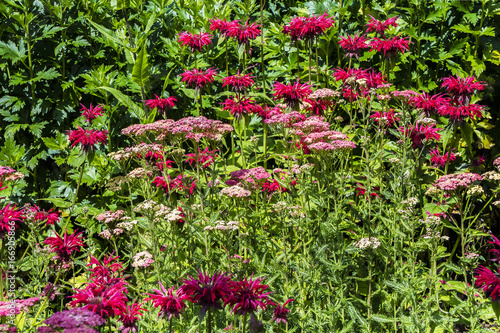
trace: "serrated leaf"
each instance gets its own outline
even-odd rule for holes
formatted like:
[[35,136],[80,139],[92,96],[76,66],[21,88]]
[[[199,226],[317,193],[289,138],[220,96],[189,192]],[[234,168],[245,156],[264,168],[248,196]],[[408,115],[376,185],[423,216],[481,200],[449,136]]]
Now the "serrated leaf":
[[390,318],[384,315],[380,314],[373,314],[371,318],[376,321],[382,323],[390,323],[394,322],[395,319],[394,318]]
[[51,69],[41,71],[37,73],[37,76],[32,80],[35,82],[42,80],[49,80],[60,76],[62,75],[58,72],[57,72],[55,68],[49,68]]
[[13,64],[27,57],[26,51],[23,40],[21,40],[18,47],[12,40],[7,43],[0,41],[0,56],[1,56],[5,59],[11,60]]

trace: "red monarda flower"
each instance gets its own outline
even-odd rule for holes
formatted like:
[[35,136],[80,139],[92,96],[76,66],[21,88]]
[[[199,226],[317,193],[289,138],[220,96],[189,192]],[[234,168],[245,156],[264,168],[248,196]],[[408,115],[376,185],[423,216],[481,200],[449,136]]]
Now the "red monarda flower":
[[290,314],[290,310],[285,308],[286,305],[291,302],[295,300],[293,299],[289,299],[282,305],[278,305],[280,304],[271,301],[270,300],[269,305],[276,307],[275,308],[273,312],[273,321],[274,321],[278,324],[283,323],[287,323],[288,317],[289,312]]
[[192,52],[199,51],[201,51],[204,46],[211,44],[211,35],[207,33],[192,34],[189,32],[183,32],[179,33],[179,42],[181,42],[182,46],[188,46],[190,47]]
[[400,38],[400,35],[391,38],[393,39],[388,38],[384,39],[374,38],[371,43],[371,51],[376,50],[379,52],[383,51],[383,55],[386,57],[394,57],[398,51],[402,53],[409,50],[409,41],[408,37]]
[[210,19],[211,24],[209,29],[212,31],[218,30],[222,35],[226,35],[228,30],[230,26],[236,23],[229,21],[227,21],[223,20],[215,18],[216,19]]
[[235,75],[229,76],[222,79],[223,83],[222,87],[229,86],[235,91],[237,92],[241,92],[246,91],[246,89],[251,87],[254,83],[255,82],[251,79],[254,78],[248,74],[240,74],[238,70],[238,73]]
[[126,309],[127,298],[125,294],[127,291],[125,287],[125,283],[122,279],[120,281],[112,285],[104,285],[93,283],[88,284],[86,288],[76,291],[75,295],[71,296],[74,300],[69,303],[73,307],[81,305],[84,305],[83,308],[98,314],[103,318],[111,318],[118,314],[123,313]]
[[332,102],[334,101],[329,100],[317,99],[308,99],[305,101],[311,105],[307,108],[312,112],[312,114],[320,116],[320,115],[324,115],[326,110],[335,103]]
[[441,128],[435,128],[433,123],[428,125],[422,124],[418,124],[416,125],[409,125],[409,127],[405,129],[404,127],[400,127],[398,131],[402,132],[412,140],[413,144],[413,148],[417,148],[422,146],[424,138],[428,142],[432,140],[439,141],[441,136],[436,132]]
[[9,232],[12,226],[11,222],[15,223],[14,224],[14,228],[17,229],[19,222],[23,221],[23,211],[16,209],[16,205],[11,206],[9,202],[0,212],[0,234],[2,237],[5,233]]
[[203,272],[199,271],[198,278],[194,278],[188,275],[188,279],[183,279],[183,284],[181,287],[182,291],[189,297],[191,301],[198,305],[202,305],[202,313],[205,313],[209,308],[218,309],[222,309],[221,301],[222,301],[231,296],[230,281],[230,277],[226,273],[218,272],[211,276]]
[[493,301],[497,300],[497,299],[500,294],[500,279],[498,276],[500,273],[500,269],[497,269],[498,273],[494,273],[489,269],[483,266],[479,266],[475,271],[475,275],[476,279],[475,284],[476,287],[483,290],[487,297],[491,297]]
[[214,77],[217,73],[215,69],[210,68],[205,71],[196,69],[189,70],[185,70],[185,72],[181,74],[183,83],[184,81],[190,87],[200,90],[210,83],[213,83]]
[[456,159],[456,155],[453,153],[447,152],[443,155],[442,156],[440,152],[438,146],[436,146],[436,149],[431,149],[430,152],[431,160],[431,164],[438,167],[443,167],[445,166],[448,159],[448,155],[450,161],[454,161]]
[[262,109],[253,99],[243,96],[233,96],[225,100],[225,102],[221,103],[224,107],[223,110],[229,110],[234,117],[238,119],[248,114],[257,113]]
[[126,305],[124,309],[120,309],[119,316],[119,320],[123,324],[118,328],[118,332],[127,333],[137,332],[137,324],[139,317],[143,315],[142,311],[148,311],[140,307],[145,303],[135,303],[135,301],[130,305]]
[[451,76],[443,79],[441,87],[446,89],[449,94],[452,95],[454,101],[458,104],[463,105],[469,103],[471,95],[476,91],[482,91],[486,86],[484,82],[476,81],[476,78],[473,76],[462,78],[457,75],[456,77]]
[[324,14],[318,17],[314,15],[307,17],[297,17],[292,20],[289,25],[283,27],[283,33],[290,35],[292,41],[304,39],[311,40],[316,37],[323,33],[332,26],[334,23],[333,19],[329,17],[326,11]]
[[175,106],[175,102],[178,100],[174,97],[161,98],[156,95],[155,94],[155,99],[146,100],[144,101],[146,105],[147,106],[148,106],[150,110],[157,109],[159,113],[164,114],[165,114],[167,110],[172,108]]
[[268,288],[268,285],[261,285],[262,279],[260,278],[253,280],[253,276],[248,279],[246,278],[240,281],[234,281],[230,283],[231,287],[231,294],[224,302],[225,306],[227,304],[234,306],[232,310],[234,314],[243,315],[256,311],[259,308],[264,309],[268,308],[266,302],[270,293],[263,292]]
[[478,119],[482,118],[482,111],[484,106],[476,104],[462,105],[457,105],[457,106],[449,104],[444,104],[438,109],[438,114],[449,117],[452,121],[462,121],[467,118],[474,119],[474,118]]
[[62,213],[58,211],[54,211],[54,209],[50,209],[49,211],[45,211],[39,208],[38,206],[34,205],[33,208],[33,212],[35,213],[35,217],[34,218],[36,222],[46,222],[46,225],[53,225],[54,223],[59,221],[61,214]]
[[287,85],[277,82],[274,85],[274,93],[273,95],[275,98],[282,99],[288,107],[292,108],[296,106],[304,99],[310,94],[312,93],[311,86],[305,83],[302,85],[298,79],[295,83]]
[[398,17],[393,17],[388,19],[384,21],[379,21],[372,16],[370,14],[370,19],[367,25],[368,27],[367,32],[375,31],[376,32],[380,34],[380,36],[385,37],[384,32],[391,26],[397,27],[398,25],[396,22]]
[[71,256],[73,252],[79,252],[81,247],[84,245],[83,241],[82,232],[78,233],[75,231],[72,235],[68,235],[66,230],[63,239],[57,233],[55,237],[49,237],[43,242],[50,247],[50,252],[57,254],[53,259],[59,260],[63,262],[68,262],[71,260]]
[[160,307],[160,311],[157,317],[166,317],[169,321],[173,317],[179,317],[179,315],[187,305],[183,302],[190,299],[184,292],[181,287],[176,292],[174,286],[167,290],[159,281],[160,286],[160,290],[155,289],[151,290],[157,294],[145,294],[151,296],[147,298],[146,297],[145,301],[151,300],[155,308]]
[[103,110],[102,106],[98,105],[94,108],[91,103],[89,108],[86,108],[83,104],[79,104],[83,107],[79,111],[83,111],[82,116],[85,118],[87,122],[92,123],[94,119],[103,114]]
[[182,193],[184,190],[184,194],[189,196],[193,194],[196,187],[196,181],[191,177],[184,177],[180,175],[173,179],[170,178],[170,175],[167,175],[167,182],[163,176],[159,177],[156,177],[153,183],[156,187],[162,187],[167,194],[173,191]]
[[434,114],[438,111],[441,106],[449,104],[449,100],[441,94],[431,95],[427,93],[423,92],[420,94],[418,94],[410,98],[409,102],[413,107],[421,109],[428,115]]
[[386,126],[391,127],[394,125],[395,121],[399,121],[401,119],[395,114],[394,113],[394,108],[393,110],[392,108],[387,111],[379,111],[373,112],[375,113],[370,116],[370,118],[374,119],[375,122],[380,125],[388,125]]
[[351,58],[354,56],[359,59],[359,55],[366,49],[370,48],[370,45],[367,44],[367,39],[363,36],[359,36],[359,34],[356,34],[353,36],[342,37],[338,43],[342,49],[346,52],[346,56]]
[[114,278],[118,278],[121,274],[123,270],[122,264],[119,260],[119,256],[115,256],[111,255],[105,255],[102,264],[98,259],[91,255],[90,263],[86,267],[93,267],[89,269],[91,273],[90,277],[95,281],[108,281]]
[[237,21],[232,22],[227,29],[227,35],[236,39],[241,43],[248,43],[250,39],[254,39],[258,36],[260,36],[261,32],[257,27],[261,26],[256,23],[249,24],[248,20],[243,24],[241,24]]
[[[214,157],[217,156],[214,151],[209,151],[207,146],[203,151],[199,147],[198,149],[199,153],[198,154],[198,163],[200,167],[207,168],[214,162]],[[185,154],[187,158],[185,162],[187,163],[191,166],[196,165],[196,153]]]
[[69,134],[68,140],[72,143],[71,148],[72,148],[78,144],[80,144],[83,151],[93,150],[95,145],[100,142],[105,143],[107,139],[107,130],[102,131],[94,130],[85,130],[80,127],[76,130],[72,130],[68,131],[68,136]]

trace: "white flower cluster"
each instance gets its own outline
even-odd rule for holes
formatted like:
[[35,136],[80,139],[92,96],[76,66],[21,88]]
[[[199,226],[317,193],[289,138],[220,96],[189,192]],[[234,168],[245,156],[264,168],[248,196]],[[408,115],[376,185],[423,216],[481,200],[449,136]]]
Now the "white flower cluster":
[[223,220],[220,220],[215,222],[215,226],[207,226],[203,229],[206,231],[212,231],[216,230],[227,231],[235,231],[239,229],[239,222],[237,221],[229,221],[227,222]]
[[489,171],[481,175],[483,179],[490,180],[500,180],[500,173],[499,173],[495,171]]
[[442,222],[439,216],[432,215],[428,215],[424,220],[420,220],[420,222],[425,224],[432,225],[438,225],[442,223]]
[[427,229],[427,233],[421,237],[424,239],[430,239],[445,240],[445,241],[449,240],[449,237],[447,236],[441,236],[440,232],[434,231],[430,229]]
[[473,196],[478,196],[484,194],[484,190],[483,190],[482,186],[478,185],[476,185],[468,189],[467,194]]
[[360,249],[365,249],[370,248],[374,249],[378,248],[381,244],[376,237],[365,237],[358,241],[354,242],[354,246]]
[[147,251],[137,253],[133,258],[134,262],[133,260],[132,266],[136,268],[141,267],[147,267],[154,263],[153,256]]
[[146,200],[141,203],[138,204],[134,209],[135,212],[148,212],[153,209],[153,207],[157,206],[158,204],[158,203],[152,200]]
[[411,197],[407,199],[402,201],[402,204],[404,204],[408,205],[412,207],[416,206],[418,203],[418,199],[415,197]]

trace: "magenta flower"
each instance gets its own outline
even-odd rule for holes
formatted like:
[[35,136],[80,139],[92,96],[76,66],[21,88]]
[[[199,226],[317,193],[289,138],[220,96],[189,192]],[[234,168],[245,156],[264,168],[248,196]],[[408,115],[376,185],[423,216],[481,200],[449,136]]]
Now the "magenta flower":
[[107,130],[102,131],[94,130],[85,130],[80,127],[76,130],[71,130],[67,132],[69,136],[68,139],[72,143],[71,148],[75,147],[76,145],[80,144],[83,151],[87,152],[89,150],[93,150],[95,145],[100,142],[105,143],[107,139]]
[[86,120],[88,122],[91,124],[95,118],[96,119],[99,116],[103,114],[103,110],[102,106],[98,105],[94,108],[91,103],[89,108],[86,108],[83,104],[79,104],[83,107],[79,111],[83,111],[82,115]]
[[122,264],[119,260],[119,256],[115,256],[111,255],[106,255],[101,263],[98,259],[91,255],[90,263],[86,267],[93,267],[88,270],[93,273],[89,276],[96,281],[109,281],[110,279],[117,278],[120,276],[123,270]]
[[183,191],[185,195],[189,196],[193,194],[196,187],[196,181],[191,177],[184,177],[180,175],[173,179],[170,178],[170,175],[167,175],[167,180],[162,176],[156,177],[152,183],[157,187],[162,187],[167,195],[172,191],[182,193]]
[[10,202],[9,204],[0,210],[0,234],[2,238],[5,233],[9,232],[12,226],[12,221],[15,229],[17,229],[19,222],[23,221],[24,218],[22,210],[16,209],[16,205],[11,206]]
[[323,33],[328,29],[333,26],[334,22],[332,18],[325,12],[324,14],[318,17],[314,15],[307,17],[297,17],[292,20],[288,26],[285,25],[283,28],[283,33],[290,35],[292,41],[300,40],[304,39],[311,40],[316,37]]
[[248,43],[250,39],[254,39],[258,36],[260,36],[261,32],[257,27],[261,26],[255,23],[249,24],[247,20],[244,24],[240,24],[237,20],[232,22],[227,29],[227,35],[236,39],[241,43]]
[[159,281],[160,286],[160,290],[154,289],[152,290],[157,294],[145,294],[151,296],[147,298],[146,297],[145,301],[151,300],[155,308],[161,307],[158,316],[166,317],[169,321],[174,316],[179,318],[179,314],[188,306],[183,302],[190,299],[184,292],[182,288],[179,288],[176,292],[174,286],[167,290]]
[[254,113],[258,113],[261,109],[261,108],[253,99],[242,96],[238,97],[233,95],[231,98],[225,100],[225,102],[221,103],[224,107],[223,110],[229,110],[234,117],[238,119],[246,115]]
[[181,74],[183,83],[184,81],[190,87],[200,90],[210,83],[213,83],[214,77],[217,73],[215,69],[210,68],[205,71],[196,69],[189,70],[185,70],[185,72]]
[[462,78],[457,75],[456,77],[451,76],[443,79],[441,87],[446,89],[448,93],[452,95],[454,100],[457,104],[464,105],[469,103],[471,95],[475,92],[484,90],[486,86],[485,82],[475,80],[477,79],[473,76]]
[[82,308],[98,314],[103,318],[111,318],[127,310],[126,309],[127,298],[125,295],[126,291],[125,284],[127,283],[121,280],[113,285],[102,285],[94,283],[88,284],[86,288],[76,291],[75,295],[71,296],[74,300],[69,303],[71,306],[75,307],[80,305],[84,305]]
[[304,99],[310,94],[312,93],[311,86],[305,83],[302,85],[298,79],[295,83],[287,85],[277,82],[274,85],[274,91],[273,96],[278,99],[282,99],[288,107],[292,108],[296,106]]
[[184,162],[189,163],[190,167],[199,163],[200,167],[207,168],[211,165],[212,165],[214,161],[214,157],[216,157],[215,151],[209,151],[207,146],[203,151],[199,147],[198,150],[198,162],[196,158],[196,153],[194,153],[186,154],[187,160]]
[[397,16],[395,17],[390,18],[384,21],[379,21],[372,16],[370,14],[370,19],[367,25],[368,27],[367,32],[375,31],[376,32],[380,34],[380,36],[385,37],[385,36],[384,32],[391,26],[397,27],[398,25],[396,22],[398,18]]
[[375,121],[375,122],[380,125],[388,125],[386,126],[391,127],[394,125],[395,121],[399,121],[401,119],[396,115],[398,114],[394,114],[394,109],[392,108],[387,111],[377,111],[369,117]]
[[255,82],[251,79],[254,78],[248,74],[240,74],[238,70],[238,73],[235,75],[229,76],[222,79],[223,83],[223,87],[227,86],[231,86],[232,89],[237,92],[241,92],[246,91],[246,89],[251,87],[254,83]]
[[225,299],[224,304],[234,306],[232,310],[234,314],[244,315],[255,311],[259,308],[263,309],[267,308],[266,302],[270,293],[263,292],[268,288],[268,285],[259,284],[263,281],[259,278],[253,280],[253,276],[248,279],[246,277],[240,281],[233,281],[230,283],[231,289],[231,295]]
[[427,93],[423,92],[420,94],[416,94],[415,96],[411,97],[409,102],[413,107],[421,109],[428,115],[434,114],[443,106],[449,104],[449,99],[445,97],[441,94],[431,95]]
[[202,313],[205,313],[209,308],[216,309],[222,309],[221,302],[230,297],[232,293],[230,287],[230,277],[225,273],[217,272],[212,276],[199,270],[198,278],[194,278],[188,275],[188,279],[183,279],[183,284],[181,287],[182,291],[188,296],[190,301],[202,306]]
[[384,57],[394,57],[398,51],[402,53],[409,50],[409,44],[410,42],[408,37],[400,38],[400,35],[399,35],[392,38],[392,39],[388,38],[384,39],[374,38],[371,43],[371,50],[369,51],[377,50],[377,52],[383,52]]
[[438,114],[449,117],[453,121],[462,121],[467,118],[474,119],[478,119],[482,118],[482,113],[484,106],[476,104],[462,105],[457,105],[457,106],[449,104],[444,104],[438,109]]
[[209,29],[212,31],[218,30],[222,35],[226,35],[230,27],[235,24],[235,22],[222,20],[220,19],[214,18],[216,19],[210,19],[211,24]]
[[191,48],[191,52],[202,51],[202,48],[207,45],[211,44],[211,39],[212,35],[205,33],[200,32],[199,34],[192,34],[189,32],[182,32],[180,33],[179,34],[179,42],[181,42],[182,46],[188,46]]
[[34,205],[31,209],[33,213],[35,213],[34,221],[39,222],[46,222],[46,225],[53,225],[54,223],[59,222],[60,217],[62,213],[58,211],[54,211],[54,209],[50,209],[49,211],[45,211],[41,209],[38,206]]
[[278,324],[283,323],[287,323],[288,317],[289,312],[290,314],[290,310],[285,308],[286,305],[291,302],[295,300],[293,299],[288,299],[283,305],[279,305],[278,303],[273,302],[269,302],[269,305],[274,306],[275,308],[273,312],[273,320]]
[[125,305],[124,309],[120,309],[119,316],[119,321],[123,324],[118,328],[118,332],[127,333],[137,332],[137,322],[139,321],[139,317],[143,315],[142,311],[148,311],[140,307],[145,303],[135,303],[135,301],[130,305]]
[[165,112],[175,106],[175,102],[178,100],[174,97],[161,98],[156,95],[155,94],[156,99],[146,100],[144,101],[146,105],[147,106],[148,106],[150,110],[157,109],[159,113],[163,114],[167,113]]
[[479,266],[475,271],[475,275],[476,279],[475,284],[476,287],[483,290],[487,297],[491,297],[493,301],[497,300],[500,293],[500,279],[498,276],[500,272],[500,269],[497,269],[498,273],[494,273],[489,269],[483,266]]
[[358,33],[353,36],[342,37],[338,43],[342,49],[346,52],[346,56],[351,58],[354,56],[359,59],[359,55],[366,49],[370,48],[370,45],[367,44],[367,40],[364,36],[360,36]]
[[73,252],[79,252],[81,247],[84,246],[82,234],[84,232],[77,233],[77,230],[72,234],[68,236],[66,229],[63,239],[57,233],[55,237],[49,237],[43,242],[50,247],[50,252],[57,254],[54,258],[55,260],[59,260],[63,262],[68,262],[71,260],[71,256]]
[[402,132],[412,140],[413,144],[413,148],[417,148],[421,147],[424,143],[423,141],[426,140],[425,144],[432,140],[437,141],[442,137],[436,132],[441,128],[435,128],[433,124],[426,125],[422,124],[415,125],[411,125],[407,128],[401,127],[398,130]]
[[431,161],[432,165],[439,167],[443,167],[445,166],[448,159],[448,155],[450,161],[454,161],[456,159],[456,155],[453,153],[447,152],[443,155],[442,156],[440,152],[438,146],[436,146],[436,149],[431,149],[430,151]]

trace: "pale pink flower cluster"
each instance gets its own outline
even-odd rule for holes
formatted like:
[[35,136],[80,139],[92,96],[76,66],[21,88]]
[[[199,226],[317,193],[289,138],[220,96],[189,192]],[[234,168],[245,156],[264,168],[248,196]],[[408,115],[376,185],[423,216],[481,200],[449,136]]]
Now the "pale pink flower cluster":
[[499,173],[495,171],[489,171],[485,173],[484,173],[481,175],[484,181],[485,180],[500,180],[500,173]]
[[131,136],[136,136],[138,137],[146,134],[152,133],[157,134],[162,133],[169,130],[170,127],[175,121],[171,119],[164,120],[160,120],[149,124],[135,124],[121,130],[121,134]]
[[376,237],[365,237],[367,238],[363,238],[358,241],[354,242],[354,246],[360,249],[365,249],[370,248],[374,249],[378,248],[381,244]]
[[11,315],[14,316],[20,314],[22,310],[24,312],[28,312],[30,307],[39,301],[39,297],[31,297],[33,298],[14,300],[16,301],[8,301],[0,302],[0,317],[6,317]]
[[315,164],[307,163],[303,165],[293,165],[291,169],[291,171],[295,174],[300,174],[305,172],[313,168]]
[[224,231],[235,231],[239,229],[239,222],[237,221],[228,221],[228,222],[221,220],[215,222],[215,226],[207,226],[203,229],[206,231],[213,231],[217,230]]
[[293,124],[292,125],[292,134],[302,136],[315,132],[328,131],[330,127],[329,123],[324,121],[324,118],[321,116],[312,116],[304,120]]
[[245,189],[237,185],[233,185],[222,189],[220,194],[226,195],[232,198],[236,198],[247,197],[251,195],[251,191]]
[[247,169],[243,169],[231,172],[229,176],[232,178],[225,182],[226,184],[231,186],[235,185],[239,185],[245,188],[250,189],[256,189],[260,188],[260,183],[271,177],[271,175],[262,167],[256,167],[258,168]]
[[436,124],[436,120],[435,120],[431,118],[423,117],[425,118],[422,118],[416,121],[417,124],[429,125],[434,124],[434,125]]
[[135,169],[134,169],[130,172],[127,174],[127,178],[131,179],[135,179],[142,178],[150,177],[153,175],[153,171],[144,169],[145,168],[139,167]]
[[152,152],[161,152],[163,149],[162,145],[160,144],[155,143],[151,144],[144,143],[140,143],[140,144],[130,147],[125,148],[124,151],[126,153],[132,153],[138,155],[145,156],[147,153]]
[[500,157],[497,158],[493,161],[493,165],[499,169],[500,171]]
[[116,152],[112,152],[108,154],[108,158],[109,156],[111,160],[119,161],[126,160],[133,156],[132,152],[127,152],[124,150],[120,150]]
[[289,127],[293,124],[297,122],[301,121],[305,119],[304,115],[297,111],[293,111],[289,113],[276,114],[263,121],[267,124],[271,126],[276,126]]
[[328,143],[326,142],[318,142],[307,146],[312,151],[318,152],[318,153],[322,152],[333,151],[345,151],[350,150],[356,148],[356,146],[352,141],[344,140],[333,140]]
[[305,218],[306,216],[301,205],[290,206],[284,201],[280,201],[275,204],[271,205],[276,213],[281,213],[281,214],[285,213],[294,218]]
[[124,214],[124,211],[122,210],[118,210],[114,212],[112,211],[107,211],[104,213],[97,215],[96,218],[99,222],[104,222],[102,223],[108,224],[116,221],[122,218]]
[[447,191],[451,191],[459,189],[468,188],[473,182],[482,180],[482,178],[479,174],[471,173],[460,173],[456,174],[451,174],[445,175],[441,177],[436,181],[434,185],[438,188]]
[[419,94],[414,91],[410,90],[405,90],[401,91],[392,91],[391,93],[394,97],[399,98],[404,100],[409,99],[416,95],[418,95]]
[[336,131],[323,131],[321,132],[317,132],[311,133],[304,137],[302,141],[306,144],[310,144],[327,140],[345,140],[349,139],[347,135],[343,133]]
[[155,215],[154,222],[159,223],[160,223],[165,220],[170,223],[173,223],[181,221],[183,219],[183,215],[182,211],[177,208],[171,209],[165,205],[159,204],[153,208]]
[[387,94],[379,94],[378,96],[377,94],[377,99],[380,100],[389,100],[391,99],[391,95]]
[[3,166],[0,166],[0,181],[14,181],[20,179],[22,179],[25,175],[20,172],[16,172],[16,170],[12,168]]
[[170,119],[157,121],[153,123],[144,125],[138,124],[130,126],[122,130],[122,134],[129,135],[140,136],[144,134],[152,133],[158,135],[156,139],[162,141],[168,137],[173,136],[179,139],[195,140],[197,143],[203,138],[212,141],[221,141],[224,135],[234,130],[230,124],[225,124],[217,120],[208,119],[204,117],[187,117],[176,121]]
[[327,88],[323,88],[315,91],[311,94],[307,98],[314,99],[331,100],[335,98],[340,97],[341,93],[342,92],[332,90]]
[[479,258],[480,255],[476,253],[472,252],[468,252],[465,254],[465,258],[471,260],[473,260]]
[[132,267],[139,268],[139,267],[144,268],[148,267],[149,266],[153,263],[154,263],[153,257],[148,251],[144,251],[136,254],[133,258],[133,260]]
[[138,213],[141,212],[142,212],[146,214],[156,206],[159,204],[155,201],[151,200],[146,200],[138,204],[134,207],[134,211]]

